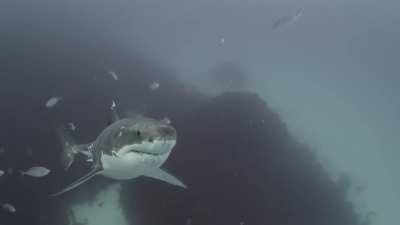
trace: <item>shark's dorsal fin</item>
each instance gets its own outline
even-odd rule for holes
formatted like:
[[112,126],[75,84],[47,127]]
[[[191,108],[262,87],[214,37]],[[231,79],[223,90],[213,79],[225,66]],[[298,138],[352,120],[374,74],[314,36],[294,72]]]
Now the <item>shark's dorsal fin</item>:
[[58,196],[77,187],[90,179],[95,176],[99,174],[102,170],[103,169],[99,168],[95,167],[97,168],[92,169],[89,173],[75,181],[66,187],[59,191],[55,193],[50,195],[50,197],[53,197]]
[[178,186],[183,188],[187,188],[187,186],[177,178],[174,176],[166,172],[160,168],[156,168],[146,168],[146,170],[144,174],[144,176],[150,177],[156,179],[161,180],[170,184]]

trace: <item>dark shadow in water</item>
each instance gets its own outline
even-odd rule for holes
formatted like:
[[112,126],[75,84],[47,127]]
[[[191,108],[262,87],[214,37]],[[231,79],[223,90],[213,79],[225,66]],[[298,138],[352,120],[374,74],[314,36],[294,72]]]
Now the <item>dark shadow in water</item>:
[[179,132],[178,145],[165,166],[188,184],[189,190],[183,190],[142,177],[137,182],[124,186],[123,202],[127,209],[134,208],[135,212],[132,218],[139,216],[139,224],[153,225],[160,224],[184,224],[188,222],[193,225],[210,224],[284,224],[311,225],[332,224],[353,225],[359,223],[350,203],[346,201],[341,189],[333,182],[317,161],[314,154],[305,145],[298,143],[287,132],[285,125],[276,114],[270,111],[264,101],[252,93],[227,93],[204,102],[198,109],[174,121]]

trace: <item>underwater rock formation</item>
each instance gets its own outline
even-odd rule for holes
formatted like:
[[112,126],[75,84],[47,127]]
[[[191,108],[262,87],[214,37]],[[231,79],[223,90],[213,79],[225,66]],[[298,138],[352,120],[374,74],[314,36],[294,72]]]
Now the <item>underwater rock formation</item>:
[[126,209],[135,208],[135,220],[144,225],[171,224],[186,224],[188,220],[191,225],[212,224],[285,224],[308,225],[354,225],[359,223],[350,203],[346,201],[341,189],[329,176],[306,145],[299,143],[289,135],[284,124],[255,93],[226,93],[204,102],[198,109],[175,121],[179,137],[177,147],[165,166],[184,181],[189,186],[186,191],[142,177],[136,182],[124,185],[122,201]]
[[247,75],[242,67],[239,63],[229,62],[225,62],[216,65],[211,68],[209,72],[210,84],[208,85],[213,86],[218,90],[227,91],[235,91],[242,90],[248,87],[248,79]]

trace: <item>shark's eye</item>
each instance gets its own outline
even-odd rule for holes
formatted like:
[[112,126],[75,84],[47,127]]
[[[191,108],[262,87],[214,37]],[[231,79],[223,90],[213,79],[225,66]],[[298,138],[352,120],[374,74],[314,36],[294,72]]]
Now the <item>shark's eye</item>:
[[138,130],[136,133],[137,136],[140,137],[141,137],[141,132]]

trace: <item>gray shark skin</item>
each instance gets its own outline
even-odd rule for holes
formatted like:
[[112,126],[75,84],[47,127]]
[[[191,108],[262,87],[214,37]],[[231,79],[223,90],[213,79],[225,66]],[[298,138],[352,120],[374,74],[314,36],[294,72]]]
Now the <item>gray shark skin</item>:
[[88,144],[74,144],[72,139],[66,135],[63,131],[59,131],[60,139],[64,145],[63,150],[63,163],[66,170],[70,167],[76,154],[83,154],[88,157],[88,161],[92,161],[92,170],[87,174],[58,192],[49,196],[57,196],[62,194],[77,187],[91,178],[97,175],[102,175],[113,179],[120,180],[134,179],[140,176],[146,176],[166,182],[183,188],[187,188],[184,184],[172,175],[159,168],[165,162],[176,143],[177,135],[176,131],[169,121],[163,120],[158,120],[138,115],[128,118],[120,119],[114,115],[115,121],[103,130],[93,142]]

